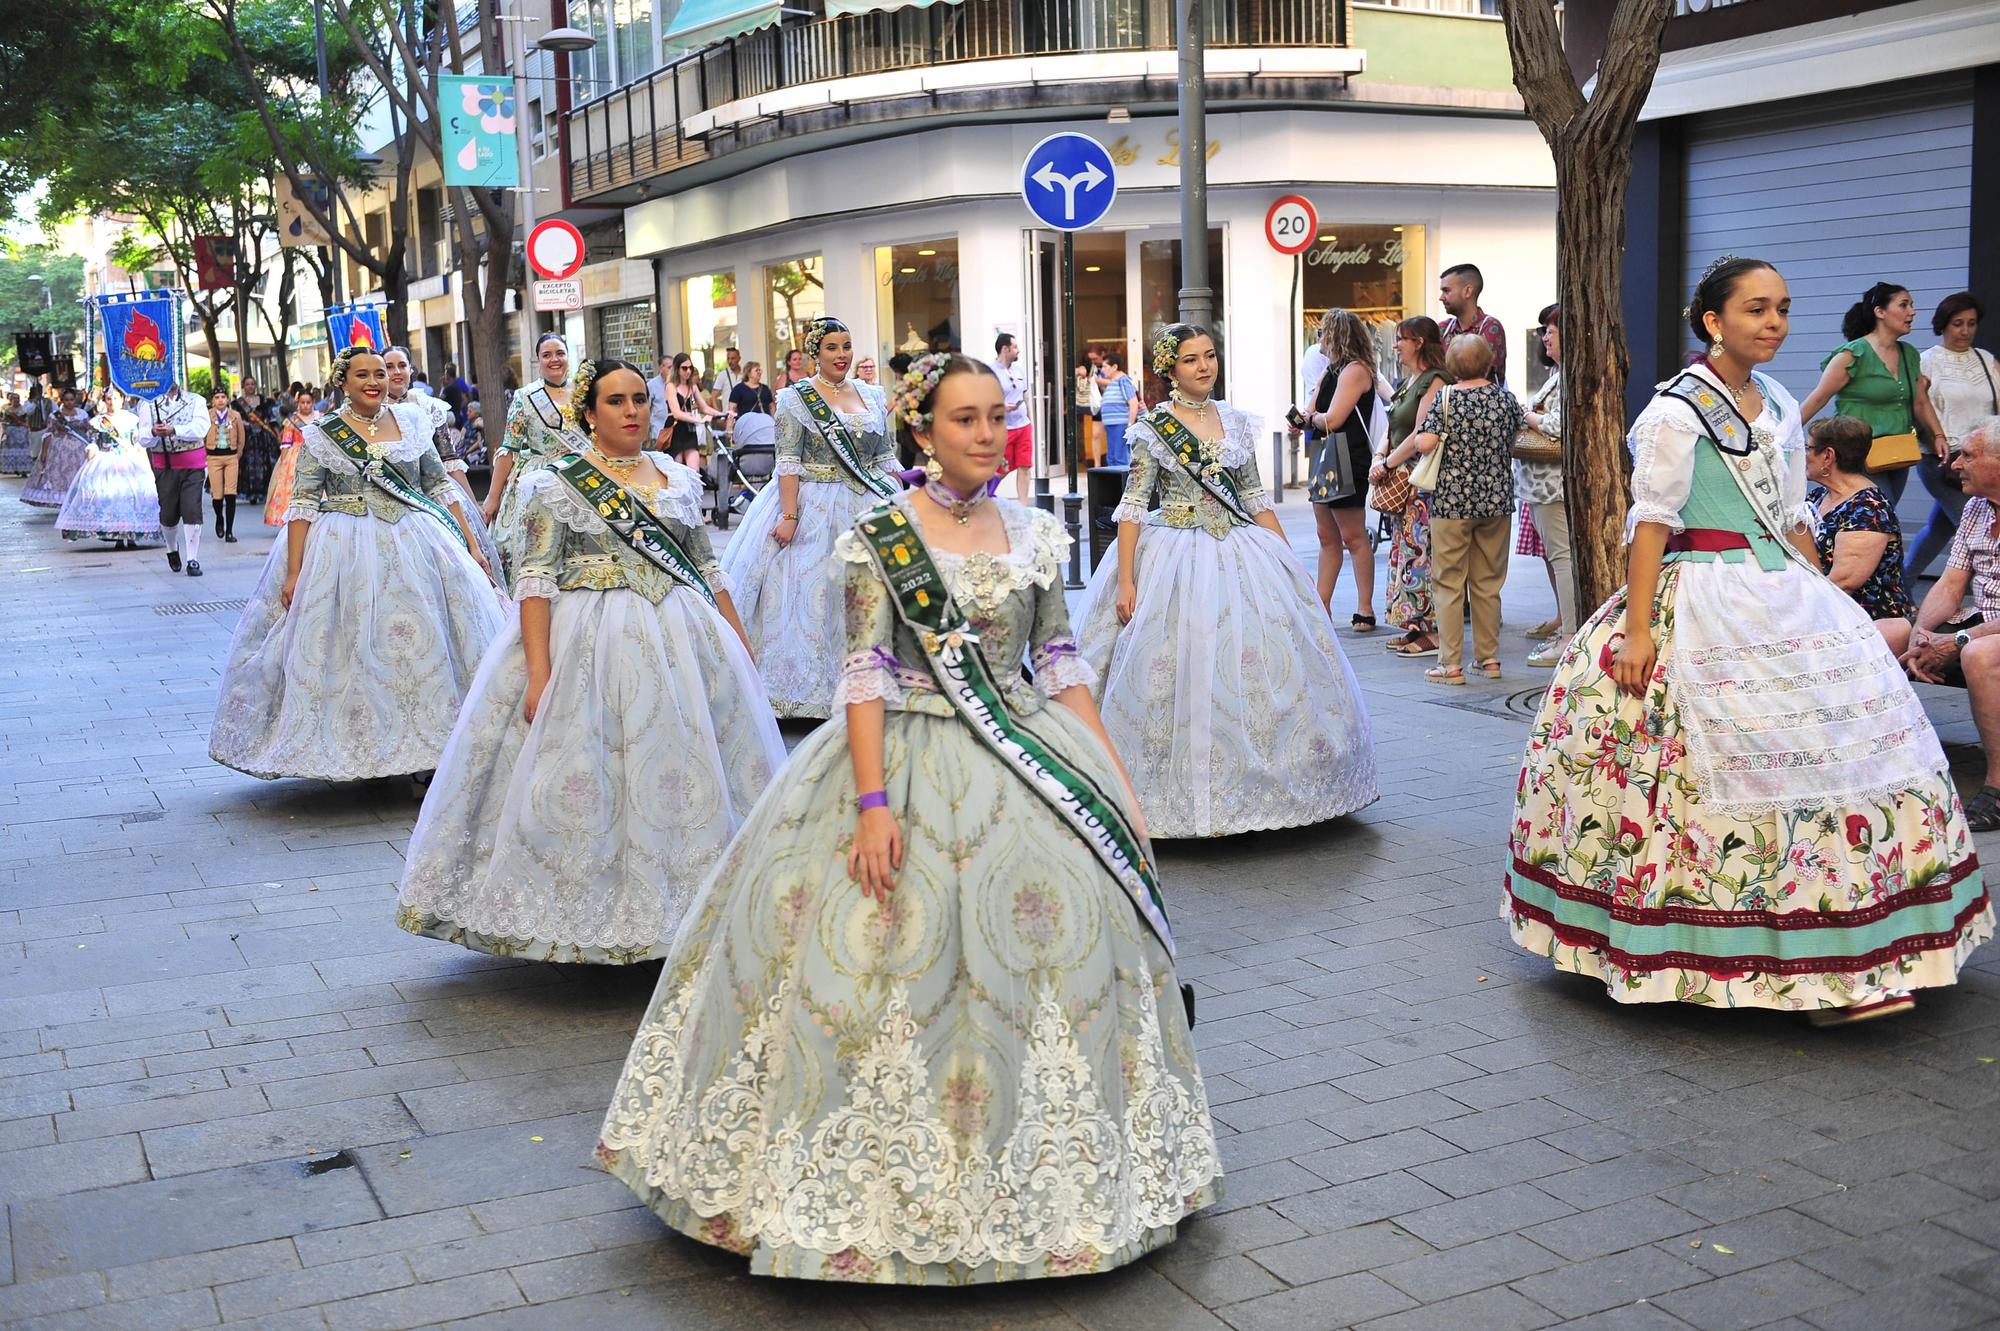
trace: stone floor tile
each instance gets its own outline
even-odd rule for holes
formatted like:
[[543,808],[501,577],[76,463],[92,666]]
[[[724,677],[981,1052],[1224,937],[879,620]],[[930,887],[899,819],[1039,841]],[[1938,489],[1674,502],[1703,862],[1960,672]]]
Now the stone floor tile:
[[1555,1324],[1557,1318],[1547,1310],[1509,1289],[1493,1288],[1363,1323],[1364,1331],[1462,1331],[1476,1326],[1481,1331],[1532,1331]]
[[1426,1305],[1485,1288],[1522,1279],[1564,1265],[1560,1257],[1517,1234],[1504,1234],[1378,1268],[1375,1273]]
[[1709,1274],[1691,1263],[1657,1248],[1640,1248],[1569,1265],[1515,1282],[1514,1289],[1568,1319],[1599,1312],[1710,1281]]
[[1437,1247],[1450,1247],[1499,1234],[1571,1213],[1575,1209],[1527,1184],[1519,1184],[1397,1215],[1398,1222]]
[[1851,1298],[1854,1291],[1839,1282],[1788,1260],[1718,1279],[1658,1298],[1659,1306],[1704,1331],[1745,1331],[1795,1314],[1809,1318],[1818,1311]]
[[1363,1270],[1379,1270],[1426,1255],[1433,1250],[1420,1239],[1390,1222],[1380,1222],[1312,1235],[1253,1249],[1248,1256],[1289,1284],[1302,1286]]
[[1225,1307],[1221,1311],[1222,1318],[1237,1331],[1337,1331],[1389,1313],[1415,1307],[1415,1301],[1370,1272],[1357,1272]]

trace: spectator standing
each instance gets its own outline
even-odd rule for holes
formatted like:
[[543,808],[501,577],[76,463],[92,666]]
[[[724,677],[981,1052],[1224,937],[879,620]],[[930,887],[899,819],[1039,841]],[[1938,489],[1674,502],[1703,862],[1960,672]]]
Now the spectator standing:
[[445,369],[440,397],[452,411],[452,424],[462,426],[465,420],[465,410],[469,394],[469,388],[459,373],[456,364],[447,362]]
[[1510,461],[1512,444],[1523,423],[1522,407],[1512,395],[1488,377],[1494,360],[1491,343],[1476,334],[1462,333],[1447,344],[1446,369],[1454,384],[1442,392],[1412,442],[1417,453],[1444,448],[1430,504],[1432,531],[1432,579],[1439,632],[1439,664],[1426,672],[1426,679],[1437,684],[1464,685],[1462,657],[1467,603],[1471,610],[1475,669],[1488,678],[1499,678],[1500,598],[1508,567],[1510,519],[1514,508]]
[[1918,466],[1918,476],[1935,501],[1926,525],[1913,544],[1905,568],[1905,583],[1912,586],[1934,559],[1950,545],[1967,501],[1955,471],[1955,457],[1964,439],[1981,420],[2000,414],[2000,366],[1991,354],[1972,345],[1983,316],[1983,305],[1969,292],[1960,292],[1943,299],[1934,315],[1931,328],[1942,340],[1922,353],[1920,363],[1929,401],[1942,430]]
[[[1801,407],[1803,421],[1809,421],[1831,400],[1838,414],[1857,417],[1870,427],[1875,438],[1908,435],[1922,428],[1930,431],[1934,439],[1942,433],[1929,401],[1918,351],[1905,340],[1914,325],[1916,305],[1907,287],[1877,281],[1843,318],[1842,335],[1847,340],[1822,362],[1823,376]],[[1909,478],[1909,465],[1872,472],[1893,503],[1899,503]]]
[[1482,272],[1476,265],[1466,263],[1447,268],[1440,276],[1440,300],[1448,315],[1439,326],[1443,345],[1449,348],[1454,338],[1461,334],[1476,334],[1487,341],[1492,351],[1493,364],[1489,376],[1491,383],[1504,386],[1506,382],[1507,348],[1505,328],[1499,320],[1479,307],[1484,285]]
[[663,354],[659,360],[656,374],[647,379],[650,435],[655,449],[666,449],[672,420],[669,404],[669,386],[672,382],[674,357]]
[[742,359],[740,350],[733,345],[725,349],[723,367],[715,372],[710,385],[714,404],[720,409],[726,410],[730,394],[742,380]]
[[[1522,537],[1533,533],[1548,570],[1558,609],[1556,618],[1528,630],[1527,637],[1546,643],[1528,656],[1527,665],[1540,668],[1554,667],[1580,623],[1576,604],[1571,542],[1564,492],[1563,463],[1560,457],[1548,462],[1517,458],[1514,463],[1516,488],[1523,507]],[[1523,418],[1529,430],[1560,443],[1562,439],[1561,345],[1560,306],[1552,304],[1540,311],[1538,336],[1552,373],[1526,405]],[[1527,553],[1518,544],[1515,553]]]
[[708,422],[722,414],[709,406],[701,389],[694,364],[690,355],[684,352],[674,354],[669,364],[670,372],[668,410],[671,421],[671,433],[666,450],[673,459],[697,471],[702,467],[701,430]]
[[1866,611],[1890,649],[1900,655],[1908,647],[1910,620],[1917,610],[1902,581],[1902,543],[1900,524],[1886,495],[1866,473],[1867,452],[1873,439],[1868,426],[1854,417],[1835,416],[1812,423],[1806,450],[1807,501],[1816,515],[1815,545],[1820,563],[1833,582]]
[[797,348],[793,348],[786,353],[783,368],[774,387],[780,391],[804,380],[809,377],[805,364],[805,353]]
[[246,426],[243,418],[232,404],[226,391],[218,390],[210,396],[210,423],[205,445],[205,468],[213,515],[216,536],[228,543],[236,543],[233,528],[238,502],[241,459],[246,445]]
[[1106,434],[1106,465],[1126,468],[1131,462],[1126,438],[1127,429],[1135,415],[1143,411],[1137,383],[1125,372],[1121,356],[1109,351],[1104,357],[1099,372],[1100,418]]
[[[1400,515],[1392,515],[1386,614],[1389,622],[1403,628],[1403,635],[1387,644],[1388,650],[1408,658],[1434,656],[1438,651],[1430,572],[1431,567],[1429,493],[1412,489],[1410,502]],[[1370,483],[1379,487],[1390,479],[1390,471],[1406,468],[1417,451],[1411,440],[1449,379],[1444,370],[1445,352],[1436,322],[1425,316],[1414,316],[1397,325],[1396,347],[1402,375],[1390,407],[1388,429],[1370,474]]]
[[1320,442],[1313,456],[1306,494],[1313,508],[1318,538],[1317,589],[1323,605],[1329,607],[1345,557],[1351,555],[1357,601],[1350,625],[1358,633],[1372,632],[1378,625],[1373,612],[1374,557],[1367,530],[1365,499],[1376,439],[1386,433],[1386,418],[1379,429],[1373,428],[1382,410],[1372,341],[1360,319],[1346,309],[1329,310],[1328,364],[1314,392],[1305,421]]
[[1032,425],[1027,402],[1026,375],[1020,367],[1020,346],[1014,334],[1003,332],[996,336],[994,367],[1002,385],[1007,433],[1003,474],[1014,473],[1017,500],[1025,505],[1030,499],[1030,480],[1033,468],[1034,448]]
[[738,418],[748,414],[774,415],[775,396],[771,388],[762,382],[763,367],[761,361],[744,364],[741,381],[731,390],[729,405],[733,417]]
[[863,356],[857,361],[855,376],[858,381],[868,383],[872,385],[877,384],[878,378],[877,360],[871,356]]

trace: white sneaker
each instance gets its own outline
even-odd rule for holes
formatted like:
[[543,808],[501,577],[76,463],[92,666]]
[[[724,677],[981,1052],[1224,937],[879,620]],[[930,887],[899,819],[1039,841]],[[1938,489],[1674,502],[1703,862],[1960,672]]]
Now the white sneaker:
[[1534,668],[1553,668],[1559,664],[1568,646],[1568,640],[1558,637],[1527,656],[1524,663]]

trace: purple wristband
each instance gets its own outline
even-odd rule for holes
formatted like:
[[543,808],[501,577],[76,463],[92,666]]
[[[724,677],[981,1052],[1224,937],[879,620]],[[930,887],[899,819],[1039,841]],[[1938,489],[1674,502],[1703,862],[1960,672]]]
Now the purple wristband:
[[857,809],[864,812],[873,809],[887,809],[888,801],[885,791],[877,790],[860,795],[857,800]]

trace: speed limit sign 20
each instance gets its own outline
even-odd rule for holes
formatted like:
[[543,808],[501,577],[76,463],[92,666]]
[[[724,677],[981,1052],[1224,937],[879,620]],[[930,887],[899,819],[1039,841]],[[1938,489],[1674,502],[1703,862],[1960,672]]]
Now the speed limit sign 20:
[[1287,195],[1277,200],[1267,214],[1265,226],[1268,241],[1275,250],[1286,255],[1300,255],[1314,243],[1318,227],[1316,211],[1310,201],[1299,195]]

